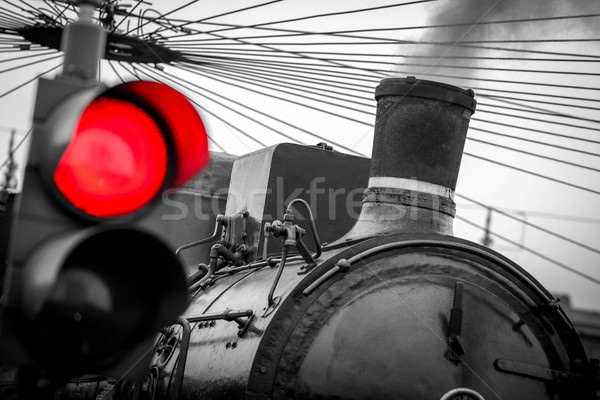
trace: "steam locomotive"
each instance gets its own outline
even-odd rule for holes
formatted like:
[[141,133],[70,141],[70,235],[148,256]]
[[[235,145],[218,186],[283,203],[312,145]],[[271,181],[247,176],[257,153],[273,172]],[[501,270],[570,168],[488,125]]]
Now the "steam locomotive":
[[[219,155],[195,186],[171,195],[155,213],[164,219],[148,227],[164,232],[170,230],[179,256],[189,268],[189,307],[176,323],[162,330],[152,350],[149,375],[137,383],[117,377],[85,376],[71,380],[59,393],[59,398],[206,399],[437,399],[597,399],[598,362],[588,359],[574,328],[555,298],[521,267],[491,249],[453,236],[454,194],[469,120],[477,105],[472,91],[440,83],[408,77],[383,79],[376,90],[377,109],[372,160],[337,152],[327,145],[308,146],[281,144],[234,159]],[[228,183],[227,194],[214,189]]]

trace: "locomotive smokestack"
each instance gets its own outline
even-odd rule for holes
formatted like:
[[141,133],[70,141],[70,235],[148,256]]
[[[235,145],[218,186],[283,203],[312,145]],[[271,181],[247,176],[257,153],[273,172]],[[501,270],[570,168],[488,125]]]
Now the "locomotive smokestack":
[[455,211],[454,194],[469,121],[476,108],[473,91],[441,83],[408,77],[383,79],[375,92],[377,107],[373,148],[369,184],[364,194],[362,209],[357,222],[343,239],[349,240],[389,233],[412,232],[428,232],[452,235]]

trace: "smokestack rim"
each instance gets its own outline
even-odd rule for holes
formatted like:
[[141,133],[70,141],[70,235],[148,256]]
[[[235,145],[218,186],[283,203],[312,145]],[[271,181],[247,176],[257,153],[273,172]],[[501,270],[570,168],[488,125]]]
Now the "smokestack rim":
[[474,98],[474,92],[470,89],[463,89],[456,86],[438,82],[420,79],[416,79],[413,75],[405,78],[385,78],[381,80],[375,91],[375,99],[378,100],[383,96],[398,96],[417,97],[442,101],[461,106],[468,109],[474,114],[477,102]]

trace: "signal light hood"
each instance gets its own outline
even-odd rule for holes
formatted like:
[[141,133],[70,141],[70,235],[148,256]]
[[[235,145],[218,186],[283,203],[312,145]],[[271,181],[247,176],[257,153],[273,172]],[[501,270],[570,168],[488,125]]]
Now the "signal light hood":
[[383,79],[375,92],[377,107],[373,148],[369,182],[364,194],[361,212],[355,226],[340,240],[351,240],[392,233],[409,232],[429,232],[452,235],[455,211],[454,194],[469,121],[476,108],[473,91],[437,82],[408,77]]

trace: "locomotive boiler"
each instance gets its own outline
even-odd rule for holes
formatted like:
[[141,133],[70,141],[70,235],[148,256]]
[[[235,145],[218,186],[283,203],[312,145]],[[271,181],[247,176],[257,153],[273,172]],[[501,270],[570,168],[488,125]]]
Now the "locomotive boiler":
[[[596,399],[597,365],[589,360],[575,331],[556,299],[521,267],[491,249],[453,236],[454,192],[469,121],[476,108],[473,91],[410,77],[383,79],[375,91],[377,106],[372,160],[332,151],[327,145],[309,146],[282,144],[239,157],[232,165],[226,209],[214,218],[213,235],[180,245],[176,253],[194,267],[188,280],[190,305],[175,325],[164,328],[156,342],[149,374],[144,382],[130,382],[114,377],[87,376],[74,379],[60,392],[60,398],[211,399],[409,399],[413,400],[484,399]],[[194,249],[199,256],[193,260],[185,254]]]

